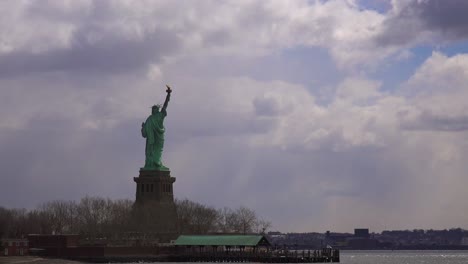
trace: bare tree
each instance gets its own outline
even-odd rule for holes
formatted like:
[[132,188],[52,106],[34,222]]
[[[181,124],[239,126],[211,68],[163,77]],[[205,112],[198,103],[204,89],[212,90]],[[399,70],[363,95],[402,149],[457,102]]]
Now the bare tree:
[[78,218],[77,220],[80,231],[85,234],[92,238],[96,238],[98,236],[103,234],[103,228],[108,220],[109,218],[108,210],[111,200],[98,197],[86,197],[81,199],[79,204],[77,208]]
[[253,233],[256,223],[257,219],[256,215],[254,211],[246,207],[241,206],[241,207],[234,211],[233,223],[234,231],[237,233],[247,234],[248,233]]
[[117,200],[112,202],[109,207],[109,232],[123,231],[127,231],[130,227],[130,219],[133,205],[133,201],[127,199],[122,200]]
[[26,209],[10,209],[10,217],[11,215],[10,222],[8,228],[7,236],[12,237],[22,237],[27,231],[27,213]]
[[77,215],[77,204],[73,201],[63,201],[58,200],[45,203],[40,206],[40,210],[44,213],[48,219],[51,228],[53,233],[59,234],[66,233],[70,233],[76,230],[75,227]]
[[[130,200],[112,200],[99,197],[84,197],[79,202],[58,200],[45,203],[34,210],[28,211],[24,209],[8,209],[0,207],[0,237],[20,237],[31,233],[46,234],[66,234],[75,233],[83,235],[86,239],[104,238],[118,240],[130,233],[139,233],[145,235],[158,233],[170,224],[165,217],[168,211],[173,212],[177,220],[178,232],[182,234],[204,234],[218,232],[244,234],[256,232],[263,233],[271,226],[270,222],[262,219],[258,219],[254,211],[245,207],[241,207],[235,210],[226,207],[218,209],[186,199],[182,200],[175,200],[175,209],[173,204],[166,206],[150,204],[137,206]],[[161,210],[166,213],[161,215]]]
[[234,212],[231,208],[225,207],[217,210],[217,218],[216,223],[217,231],[223,233],[232,233],[233,231],[233,224],[235,216]]
[[256,221],[256,225],[255,230],[256,228],[256,233],[262,234],[266,234],[267,230],[271,227],[271,222],[263,219],[264,218],[260,218],[260,219]]
[[178,221],[179,233],[188,234],[204,234],[216,231],[216,222],[218,215],[216,209],[186,199],[182,200],[175,200]]
[[214,208],[199,204],[195,207],[193,218],[192,221],[192,227],[193,233],[198,234],[205,234],[216,231],[216,226],[217,212]]
[[27,234],[51,234],[53,229],[52,230],[52,226],[49,221],[49,217],[46,212],[39,210],[36,209],[29,212],[28,213],[28,229]]
[[4,237],[8,236],[9,230],[12,223],[12,216],[11,211],[5,208],[1,207],[0,208],[0,238],[6,236]]

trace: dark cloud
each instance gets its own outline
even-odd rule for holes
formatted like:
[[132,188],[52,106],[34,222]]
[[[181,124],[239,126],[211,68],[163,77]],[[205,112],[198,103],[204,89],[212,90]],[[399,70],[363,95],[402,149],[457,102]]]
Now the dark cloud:
[[424,111],[417,119],[409,121],[403,119],[400,126],[404,129],[411,130],[417,130],[440,131],[450,131],[454,132],[461,131],[468,131],[468,116],[462,115],[455,116],[435,114],[429,111]]
[[409,9],[421,9],[420,16],[429,31],[433,29],[439,30],[443,33],[453,38],[459,39],[468,37],[468,16],[466,15],[468,11],[468,2],[464,0],[452,0],[448,1],[444,0],[434,0],[430,1],[419,1],[410,5]]
[[[115,1],[94,1],[87,3],[61,3],[33,1],[23,7],[23,20],[15,23],[25,23],[32,32],[25,32],[25,36],[34,37],[32,41],[45,41],[51,44],[33,43],[15,48],[10,52],[0,54],[0,76],[14,76],[37,72],[48,72],[57,71],[78,73],[83,72],[100,74],[129,72],[141,69],[151,63],[158,63],[162,56],[167,56],[177,51],[181,46],[181,40],[176,33],[157,26],[149,26],[136,17],[128,18],[122,18],[122,9]],[[47,39],[43,39],[41,33],[35,34],[36,24],[40,26],[40,31],[50,35]],[[53,45],[64,41],[68,44],[59,48]],[[45,47],[44,51],[36,51],[35,46]]]
[[444,41],[454,41],[468,38],[468,6],[468,2],[464,0],[427,0],[425,1],[413,1],[403,6],[402,10],[395,15],[388,18],[384,23],[383,32],[376,38],[376,42],[381,46],[410,44],[413,41],[418,40],[422,33],[426,32],[430,32],[437,36],[442,37]]
[[278,115],[280,111],[278,103],[275,99],[271,98],[255,98],[254,102],[253,102],[255,109],[256,115],[273,116]]
[[[111,73],[128,72],[140,69],[152,62],[158,62],[163,54],[167,55],[177,50],[179,43],[176,36],[166,31],[156,31],[146,35],[141,39],[130,39],[117,33],[106,32],[97,27],[86,27],[78,30],[73,34],[72,43],[69,48],[51,50],[40,53],[34,53],[26,51],[17,51],[0,56],[0,76],[14,76],[37,72],[65,71],[82,72],[87,72],[99,74]],[[93,42],[87,39],[90,34],[96,35],[97,40]]]

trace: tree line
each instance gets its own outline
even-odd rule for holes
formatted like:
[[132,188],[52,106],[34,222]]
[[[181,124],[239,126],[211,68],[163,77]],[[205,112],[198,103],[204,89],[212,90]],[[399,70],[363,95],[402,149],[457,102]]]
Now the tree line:
[[[134,209],[134,201],[127,199],[115,200],[99,197],[85,197],[78,201],[65,201],[59,200],[47,202],[32,210],[20,209],[9,209],[0,207],[0,237],[16,238],[23,237],[29,234],[79,234],[86,237],[95,238],[101,237],[112,238],[117,238],[123,234],[141,231],[143,223],[136,217],[132,217]],[[255,211],[243,206],[233,209],[225,207],[219,209],[186,199],[180,200],[175,199],[175,203],[177,219],[177,230],[179,234],[235,233],[237,234],[258,233],[264,232],[271,226],[270,222],[258,217]],[[142,229],[150,232],[152,230]]]

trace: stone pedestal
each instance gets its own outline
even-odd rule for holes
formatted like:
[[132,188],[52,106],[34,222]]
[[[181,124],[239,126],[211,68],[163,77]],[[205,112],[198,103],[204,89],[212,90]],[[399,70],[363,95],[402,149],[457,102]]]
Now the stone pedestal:
[[136,199],[134,207],[134,215],[139,226],[140,231],[146,234],[153,234],[160,238],[160,242],[166,242],[177,237],[177,216],[174,202],[173,185],[176,179],[170,176],[170,171],[144,170],[140,170],[139,177],[134,177],[134,181],[136,182]]
[[166,203],[173,203],[174,199],[173,190],[173,183],[175,182],[176,178],[170,176],[170,171],[144,170],[140,170],[140,174],[139,177],[134,177],[134,181],[136,182],[136,203],[141,204],[151,201],[155,202]]

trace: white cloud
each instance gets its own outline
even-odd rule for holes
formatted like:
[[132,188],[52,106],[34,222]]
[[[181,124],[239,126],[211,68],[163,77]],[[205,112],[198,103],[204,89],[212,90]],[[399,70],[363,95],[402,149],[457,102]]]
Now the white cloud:
[[150,64],[147,75],[148,79],[153,80],[159,80],[161,79],[163,74],[161,69],[160,66],[159,66],[155,64]]
[[[19,4],[4,3],[6,12],[1,24],[4,28],[0,28],[1,46],[4,53],[17,52],[26,52],[41,53],[57,49],[69,49],[78,44],[93,46],[104,41],[103,37],[131,41],[144,41],[145,36],[160,32],[169,32],[179,42],[181,50],[171,56],[186,56],[193,53],[202,54],[233,54],[255,56],[268,53],[278,49],[292,47],[300,45],[324,47],[330,49],[332,55],[341,67],[350,69],[358,65],[371,65],[392,53],[392,49],[377,49],[371,39],[378,34],[384,15],[368,10],[362,10],[354,4],[347,1],[334,0],[325,2],[293,1],[232,1],[222,5],[215,2],[206,1],[202,3],[165,1],[129,3],[125,1],[73,1],[62,2],[52,1],[45,3],[41,1],[26,2]],[[13,28],[5,26],[15,24]]]
[[468,129],[468,109],[465,98],[468,98],[468,88],[466,84],[468,81],[468,55],[465,54],[448,57],[440,53],[434,52],[415,73],[404,86],[406,93],[413,97],[414,112],[404,114],[405,121],[404,125],[409,128],[415,129],[464,131]]
[[359,103],[370,99],[374,99],[380,95],[379,91],[378,91],[380,84],[379,82],[362,79],[347,79],[340,84],[337,90],[337,98],[344,100],[348,100],[355,103]]
[[[393,1],[391,10],[385,14],[361,8],[353,1],[332,0],[328,1],[229,1],[224,4],[208,1],[203,2],[143,1],[132,3],[125,1],[31,1],[19,3],[5,1],[0,26],[0,49],[2,53],[23,52],[41,53],[59,49],[75,49],[77,44],[93,46],[105,42],[107,37],[114,41],[139,42],[152,42],[147,38],[152,34],[160,35],[165,31],[167,35],[157,41],[162,42],[166,37],[171,45],[177,47],[176,52],[165,53],[165,59],[172,59],[193,54],[259,56],[268,54],[277,50],[304,45],[322,47],[328,49],[338,66],[348,71],[359,72],[361,68],[374,67],[391,55],[408,57],[400,51],[409,47],[413,44],[431,40],[430,27],[452,29],[456,30],[464,28],[458,24],[454,25],[447,19],[431,20],[427,15],[434,13],[441,16],[455,8],[447,7],[437,9],[436,1],[419,2],[407,1]],[[407,32],[408,36],[403,39],[397,31]],[[413,12],[421,16],[410,17]],[[422,27],[429,29],[417,32]]]

